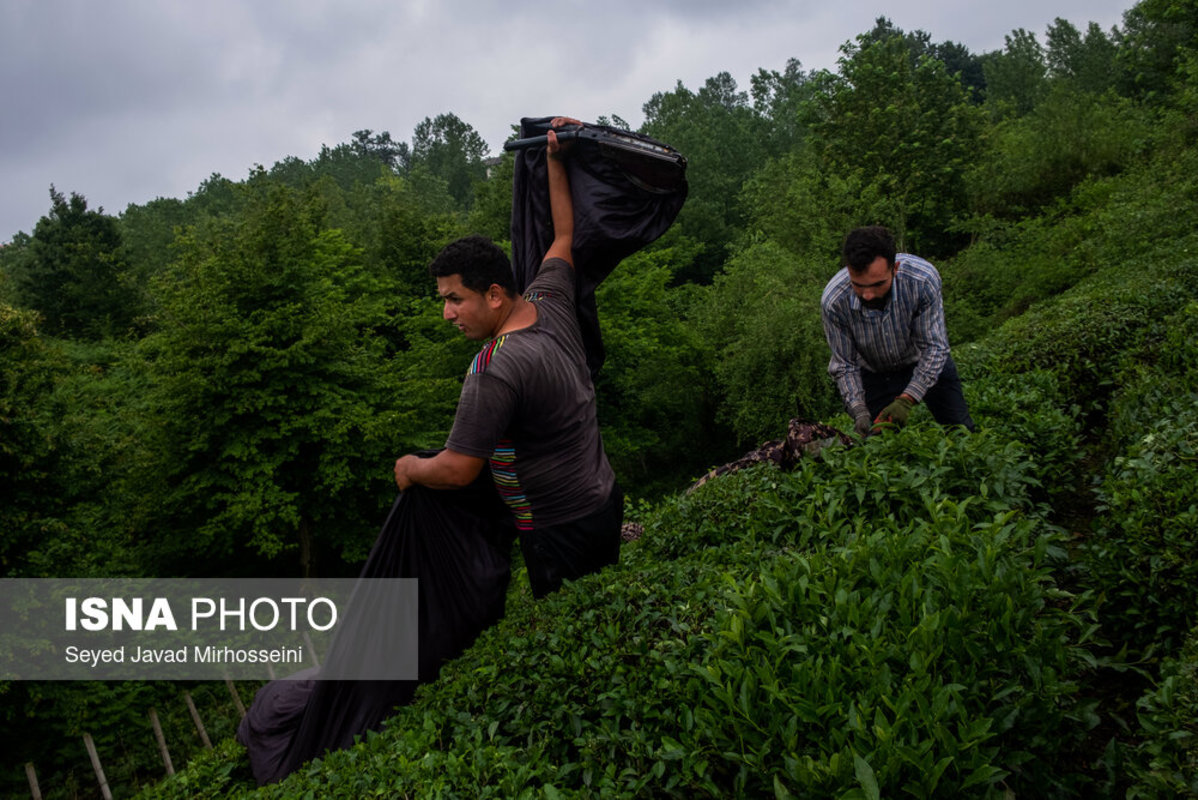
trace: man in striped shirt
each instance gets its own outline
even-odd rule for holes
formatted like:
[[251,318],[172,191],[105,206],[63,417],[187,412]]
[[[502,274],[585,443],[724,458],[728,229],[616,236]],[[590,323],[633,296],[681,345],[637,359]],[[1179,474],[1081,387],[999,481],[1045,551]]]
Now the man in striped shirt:
[[940,275],[932,264],[917,256],[897,252],[893,234],[882,226],[870,226],[851,230],[843,244],[843,268],[827,283],[821,299],[822,322],[832,354],[828,367],[859,435],[867,436],[883,423],[904,426],[913,407],[922,401],[941,425],[959,425],[974,430],[955,365],[951,357],[944,319]]

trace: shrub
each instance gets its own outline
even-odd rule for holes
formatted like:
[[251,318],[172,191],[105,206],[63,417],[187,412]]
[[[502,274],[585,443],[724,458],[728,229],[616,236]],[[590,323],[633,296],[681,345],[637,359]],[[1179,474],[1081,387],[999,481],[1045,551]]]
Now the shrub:
[[980,428],[1004,440],[1021,444],[1029,467],[1038,484],[1037,497],[1053,499],[1079,491],[1075,479],[1078,464],[1083,456],[1079,411],[1052,370],[1036,370],[1017,375],[1009,375],[983,367],[981,358],[971,360],[968,348],[962,364],[964,390],[973,417]]
[[991,345],[996,370],[1013,375],[1039,368],[1054,371],[1065,389],[1068,402],[1078,404],[1087,414],[1102,410],[1114,387],[1123,352],[1137,350],[1145,333],[1177,307],[1178,300],[1190,300],[1198,283],[1198,264],[1186,263],[1164,275],[1158,270],[1138,275],[1126,270],[1096,275],[1058,298],[1043,303],[1003,326],[1002,333]]
[[1138,759],[1130,764],[1134,782],[1126,796],[1136,800],[1140,798],[1198,798],[1198,629],[1190,632],[1180,657],[1165,662],[1157,686],[1138,702],[1139,719],[1144,739],[1136,751]]
[[1111,463],[1097,490],[1099,518],[1094,534],[1083,549],[1096,589],[1105,592],[1104,619],[1110,629],[1140,649],[1162,644],[1168,652],[1179,645],[1181,637],[1194,625],[1198,611],[1198,533],[1198,393],[1174,399],[1162,409],[1165,415]]
[[904,526],[886,519],[846,545],[775,558],[756,579],[730,587],[718,630],[707,634],[712,649],[693,670],[694,727],[677,734],[681,750],[711,758],[725,793],[737,796],[838,796],[857,788],[869,796],[908,794],[916,797],[1001,795],[1000,781],[1043,787],[1049,779],[1045,754],[1060,747],[1079,720],[1070,696],[1076,687],[1068,677],[1077,670],[1062,639],[1076,637],[1076,620],[1051,610],[1047,555],[1053,537],[1035,523],[1008,515],[971,527],[966,508],[944,499],[921,522]]
[[[377,733],[352,750],[334,752],[254,796],[275,798],[393,796],[559,797],[892,796],[1001,796],[1005,786],[1042,791],[1062,751],[1093,721],[1088,708],[1074,700],[1076,677],[1087,664],[1085,615],[1053,584],[1052,569],[1060,558],[1059,532],[1041,521],[1029,497],[1036,482],[1021,446],[985,433],[970,436],[916,424],[853,448],[829,448],[788,474],[764,465],[717,479],[691,494],[668,499],[645,517],[645,537],[627,548],[621,563],[534,604],[522,583],[513,585],[508,615]],[[224,797],[252,791],[227,772],[221,774]],[[186,797],[183,781],[164,784],[162,796]]]
[[1109,416],[1110,426],[1104,441],[1110,456],[1095,488],[1098,516],[1093,533],[1081,551],[1096,590],[1105,593],[1104,625],[1138,650],[1162,646],[1167,654],[1175,650],[1198,618],[1198,596],[1193,589],[1198,581],[1198,426],[1198,393],[1194,390],[1198,369],[1198,303],[1192,302],[1174,314],[1156,321],[1147,331],[1141,348],[1128,352],[1122,363],[1121,388],[1111,399]]
[[724,397],[721,413],[742,442],[756,443],[775,436],[795,414],[818,421],[840,408],[827,367],[829,354],[820,319],[819,302],[825,283],[835,270],[835,265],[803,260],[776,244],[764,242],[751,245],[733,257],[703,297],[694,314],[708,347],[715,353],[713,372]]

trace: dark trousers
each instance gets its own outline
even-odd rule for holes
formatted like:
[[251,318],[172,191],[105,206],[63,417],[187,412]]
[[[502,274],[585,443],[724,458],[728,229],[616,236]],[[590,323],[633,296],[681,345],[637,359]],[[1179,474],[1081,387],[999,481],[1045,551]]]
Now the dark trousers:
[[[976,429],[964,398],[960,379],[954,362],[950,355],[937,381],[926,394],[922,400],[937,422],[942,425],[962,425],[972,432]],[[865,398],[871,417],[875,419],[881,411],[906,389],[915,368],[913,364],[896,371],[885,373],[874,373],[863,369],[861,373]]]
[[520,536],[521,547],[533,596],[539,598],[561,587],[563,581],[576,579],[599,570],[604,566],[618,562],[623,514],[623,493],[619,486],[615,485],[607,501],[600,509],[585,517],[565,523],[537,528]]

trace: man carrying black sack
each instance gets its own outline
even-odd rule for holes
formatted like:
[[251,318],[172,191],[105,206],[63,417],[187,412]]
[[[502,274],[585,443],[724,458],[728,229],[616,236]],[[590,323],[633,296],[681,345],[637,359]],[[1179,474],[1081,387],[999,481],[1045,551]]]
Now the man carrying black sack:
[[[408,454],[395,462],[395,480],[401,492],[414,484],[443,489],[468,485],[489,461],[494,483],[513,515],[534,597],[540,597],[559,588],[563,580],[575,579],[618,561],[624,500],[602,445],[597,419],[596,399],[576,316],[573,246],[573,209],[562,144],[553,129],[548,133],[548,183],[554,236],[537,275],[523,296],[516,295],[510,262],[500,249],[484,237],[467,237],[447,245],[428,267],[444,303],[443,316],[471,339],[486,342],[467,370],[455,421],[444,450],[430,459]],[[579,124],[575,119],[555,118],[552,129]]]

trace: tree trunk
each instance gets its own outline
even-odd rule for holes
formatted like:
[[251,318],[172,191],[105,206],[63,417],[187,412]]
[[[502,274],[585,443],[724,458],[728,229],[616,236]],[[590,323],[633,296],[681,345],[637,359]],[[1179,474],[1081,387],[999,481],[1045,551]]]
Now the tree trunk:
[[309,520],[306,515],[302,515],[299,528],[300,548],[300,564],[302,576],[306,578],[312,577],[312,553],[311,530]]

